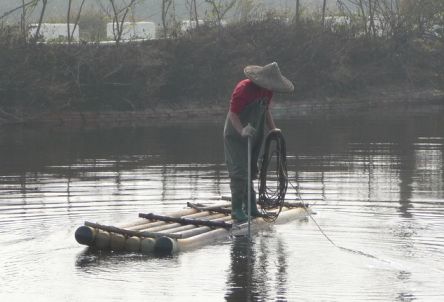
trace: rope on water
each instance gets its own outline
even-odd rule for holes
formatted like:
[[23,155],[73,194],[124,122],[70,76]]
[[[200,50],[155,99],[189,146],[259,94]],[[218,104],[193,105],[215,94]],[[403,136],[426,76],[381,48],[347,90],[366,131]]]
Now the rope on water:
[[[258,203],[261,207],[262,214],[263,219],[269,222],[274,222],[280,213],[284,205],[288,182],[286,156],[286,146],[284,138],[280,130],[271,130],[265,139],[264,150],[259,177],[259,188],[258,192],[259,196]],[[271,181],[273,184],[269,185]]]
[[289,182],[295,191],[298,198],[299,198],[300,202],[302,205],[307,214],[314,223],[322,235],[335,247],[341,250],[371,258],[381,261],[389,263],[390,262],[385,260],[377,257],[371,254],[361,251],[344,247],[336,244],[324,231],[318,223],[313,216],[311,212],[305,204],[303,200],[297,187],[296,187],[290,182]]
[[[320,232],[332,245],[341,250],[367,257],[379,260],[379,261],[390,262],[363,251],[347,248],[336,244],[324,231],[312,215],[311,211],[304,202],[297,186],[293,185],[288,179],[286,157],[286,146],[284,138],[280,130],[272,130],[267,136],[265,140],[264,150],[259,177],[259,198],[258,203],[261,207],[263,219],[269,222],[274,222],[278,217],[285,203],[285,197],[288,184],[295,190],[297,197],[307,214],[314,223]],[[270,181],[275,184],[270,186]],[[274,211],[269,212],[270,209]]]
[[[373,255],[357,250],[344,247],[337,244],[327,235],[312,215],[311,211],[304,202],[297,186],[293,185],[288,179],[286,157],[286,146],[284,138],[280,130],[272,130],[267,136],[265,140],[264,150],[259,177],[259,197],[258,204],[261,205],[263,219],[269,222],[274,222],[278,217],[285,203],[285,199],[288,183],[290,183],[307,214],[314,223],[320,232],[332,245],[341,250],[375,259],[386,262],[389,262]],[[274,181],[274,186],[270,187],[269,182]],[[275,169],[270,169],[273,164]],[[267,210],[275,210],[270,212]]]

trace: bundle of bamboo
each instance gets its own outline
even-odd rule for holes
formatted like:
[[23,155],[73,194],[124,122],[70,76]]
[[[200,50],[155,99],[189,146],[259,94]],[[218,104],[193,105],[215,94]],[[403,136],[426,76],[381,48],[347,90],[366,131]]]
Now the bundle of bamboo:
[[[152,214],[139,214],[140,218],[130,223],[114,226],[109,226],[96,223],[87,222],[76,230],[75,235],[77,242],[101,250],[140,252],[146,254],[154,252],[170,254],[198,247],[232,235],[241,235],[247,233],[248,223],[237,224],[232,221],[230,203],[207,207],[188,203],[189,208],[163,216]],[[299,204],[288,205],[283,209],[275,223],[285,223],[289,221],[303,219],[307,217],[309,209]],[[268,227],[269,223],[261,218],[254,218],[250,224],[253,231]]]

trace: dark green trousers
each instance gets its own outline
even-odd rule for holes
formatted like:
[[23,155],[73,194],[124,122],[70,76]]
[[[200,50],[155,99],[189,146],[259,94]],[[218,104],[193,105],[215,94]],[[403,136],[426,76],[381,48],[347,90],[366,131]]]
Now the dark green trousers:
[[[224,129],[224,144],[225,160],[230,178],[230,186],[232,198],[232,215],[235,220],[245,220],[246,216],[248,197],[248,138],[241,136],[233,126],[228,116],[227,117]],[[239,115],[240,120],[243,126],[250,124],[256,129],[256,133],[251,139],[252,146],[251,161],[251,172],[252,180],[256,178],[258,171],[257,165],[261,150],[262,145],[264,138],[266,113],[268,109],[268,102],[261,100],[257,100],[246,107]],[[261,216],[256,205],[256,193],[251,185],[251,212],[252,216]]]

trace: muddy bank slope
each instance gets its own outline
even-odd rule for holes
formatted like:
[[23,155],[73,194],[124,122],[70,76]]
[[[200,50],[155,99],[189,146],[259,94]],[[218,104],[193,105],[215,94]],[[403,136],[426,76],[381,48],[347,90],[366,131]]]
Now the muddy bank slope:
[[262,65],[277,60],[282,71],[295,85],[295,92],[290,95],[276,95],[276,111],[281,110],[278,104],[289,103],[292,114],[311,113],[330,108],[332,112],[351,109],[362,110],[374,106],[385,106],[390,102],[400,105],[411,103],[415,100],[436,100],[444,89],[444,41],[437,39],[425,39],[406,32],[388,37],[374,37],[354,35],[350,32],[334,32],[326,30],[309,21],[298,24],[288,24],[272,19],[258,22],[232,25],[222,30],[211,28],[202,28],[180,38],[114,45],[87,44],[67,45],[37,45],[21,44],[3,32],[0,41],[0,123],[56,122],[62,124],[109,120],[118,123],[136,123],[147,120],[195,119],[214,116],[223,117],[227,109],[227,101],[235,84],[243,77],[243,66],[250,64]]

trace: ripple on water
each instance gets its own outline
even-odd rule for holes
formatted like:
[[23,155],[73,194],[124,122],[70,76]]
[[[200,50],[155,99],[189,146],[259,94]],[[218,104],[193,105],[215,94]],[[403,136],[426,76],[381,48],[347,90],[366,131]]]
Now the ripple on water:
[[[398,127],[403,131],[378,133],[374,136],[360,128],[361,123],[337,127],[324,122],[298,125],[296,135],[288,138],[288,176],[305,202],[309,202],[317,213],[314,218],[323,231],[337,246],[330,243],[311,220],[280,225],[255,235],[251,245],[241,238],[229,238],[225,241],[172,257],[162,258],[132,254],[90,253],[74,241],[73,232],[86,220],[112,224],[136,219],[138,212],[168,213],[183,207],[187,201],[219,203],[219,196],[229,194],[229,182],[225,168],[221,163],[224,154],[210,155],[220,140],[215,131],[210,136],[197,133],[192,137],[206,137],[198,143],[203,151],[187,153],[176,145],[165,147],[157,132],[141,133],[133,143],[122,145],[131,149],[114,151],[109,144],[88,153],[86,148],[77,153],[91,158],[74,158],[69,152],[38,166],[34,166],[31,173],[21,164],[15,173],[9,164],[7,175],[0,175],[0,256],[3,264],[0,269],[0,291],[10,296],[23,290],[27,299],[63,301],[68,297],[80,301],[89,301],[93,296],[98,301],[146,300],[147,295],[154,300],[176,300],[192,297],[219,300],[246,301],[250,298],[283,301],[383,301],[436,300],[443,295],[444,232],[443,146],[442,127],[433,131],[418,124],[414,127]],[[287,200],[299,201],[299,196],[294,188],[289,186]],[[313,140],[302,135],[312,131],[317,134]],[[154,155],[137,155],[149,152]]]

